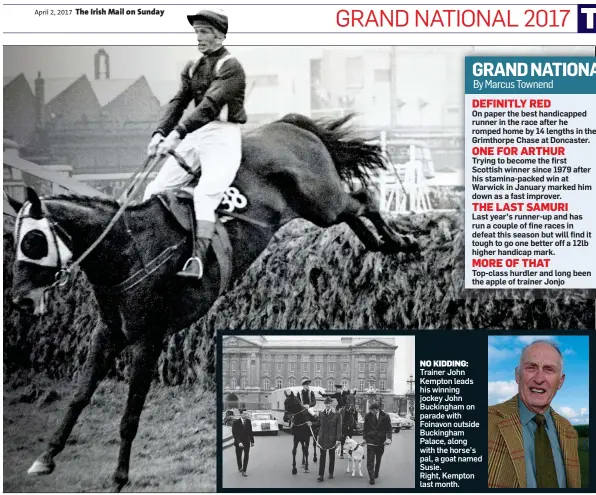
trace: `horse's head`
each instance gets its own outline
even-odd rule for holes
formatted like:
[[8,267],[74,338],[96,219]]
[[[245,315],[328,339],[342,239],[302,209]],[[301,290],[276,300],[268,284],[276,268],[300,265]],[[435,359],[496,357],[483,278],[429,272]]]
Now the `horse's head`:
[[289,414],[294,415],[300,412],[304,409],[297,396],[292,392],[288,393],[284,391],[284,395],[286,396],[284,403],[285,412]]
[[355,400],[355,392],[354,394],[350,394],[348,393],[346,397],[346,405],[349,406],[354,406],[356,401]]
[[16,220],[14,236],[16,254],[13,270],[13,301],[21,308],[30,311],[37,315],[45,314],[46,309],[45,294],[47,288],[53,284],[61,270],[72,259],[72,253],[62,236],[58,234],[56,225],[48,218],[41,201],[36,192],[32,188],[27,188],[27,201],[23,206],[11,199],[11,205],[19,212]]

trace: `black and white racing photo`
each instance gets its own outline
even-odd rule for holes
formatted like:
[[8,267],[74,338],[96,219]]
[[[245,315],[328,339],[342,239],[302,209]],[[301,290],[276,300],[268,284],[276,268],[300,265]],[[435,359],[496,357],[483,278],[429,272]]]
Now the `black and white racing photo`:
[[390,489],[415,487],[415,409],[414,362],[415,336],[364,336],[328,335],[324,336],[256,335],[226,332],[221,338],[222,359],[221,370],[221,478],[219,485],[222,490],[242,491],[248,489],[360,490],[378,488]]
[[[265,481],[284,487],[396,488],[414,486],[413,343],[413,338],[383,337],[383,333],[432,329],[582,329],[594,326],[594,304],[582,290],[530,292],[512,290],[464,292],[463,71],[465,55],[499,50],[492,46],[282,46],[227,43],[238,27],[224,9],[189,5],[176,28],[188,38],[185,45],[167,45],[168,32],[156,33],[152,47],[105,43],[101,35],[86,36],[93,44],[3,45],[3,298],[4,454],[3,485],[4,492],[211,492],[217,489],[217,455],[224,455],[223,488],[262,487]],[[232,331],[247,357],[225,344],[224,363],[217,362],[216,341],[221,330]],[[502,47],[503,52],[556,54],[558,47]],[[282,341],[286,330],[309,331],[308,339]],[[242,331],[279,331],[279,337],[243,337]],[[217,397],[217,371],[224,365],[225,397]],[[344,336],[360,330],[377,332],[376,338]],[[222,399],[229,417],[219,418],[216,401]],[[219,427],[227,429],[224,447],[216,440]],[[588,47],[565,47],[565,53],[582,54]],[[316,338],[334,329],[338,337]]]

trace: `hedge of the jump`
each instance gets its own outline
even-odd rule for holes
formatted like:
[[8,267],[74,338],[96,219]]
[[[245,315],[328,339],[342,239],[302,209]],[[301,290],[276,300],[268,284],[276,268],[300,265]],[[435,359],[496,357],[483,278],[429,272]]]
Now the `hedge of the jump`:
[[[487,290],[464,294],[464,240],[461,214],[455,213],[402,216],[392,224],[399,230],[417,236],[422,246],[422,259],[412,259],[402,254],[391,256],[367,251],[352,232],[344,224],[323,230],[303,221],[295,221],[279,231],[268,248],[245,275],[229,292],[218,300],[210,312],[192,327],[169,338],[160,359],[157,377],[164,384],[202,383],[211,384],[214,366],[213,337],[215,329],[373,329],[377,330],[414,329],[594,329],[594,294],[578,290],[525,291],[503,290]],[[44,373],[53,378],[71,378],[76,375],[86,357],[90,332],[95,324],[96,304],[86,279],[81,274],[69,285],[60,289],[51,304],[51,314],[39,321],[20,313],[12,306],[10,292],[12,252],[11,243],[5,239],[4,304],[4,376]],[[126,378],[128,357],[125,353],[109,374],[114,377]]]

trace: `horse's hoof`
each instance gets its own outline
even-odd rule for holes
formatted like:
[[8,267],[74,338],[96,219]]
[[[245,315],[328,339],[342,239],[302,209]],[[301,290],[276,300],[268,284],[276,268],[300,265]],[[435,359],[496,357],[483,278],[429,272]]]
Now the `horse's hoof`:
[[309,473],[309,472],[308,468],[305,468],[304,473]]
[[52,459],[48,454],[44,454],[38,458],[29,469],[27,472],[30,475],[36,476],[45,475],[51,474],[55,468],[55,464]]
[[298,474],[297,473],[297,469],[295,468],[293,468],[292,473],[294,475]]

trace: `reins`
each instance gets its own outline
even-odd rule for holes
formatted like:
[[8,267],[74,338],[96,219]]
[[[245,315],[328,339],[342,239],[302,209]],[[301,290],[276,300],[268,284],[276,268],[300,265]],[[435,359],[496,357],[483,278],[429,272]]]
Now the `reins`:
[[[138,191],[138,186],[141,182],[140,178],[141,176],[143,181],[163,158],[162,156],[148,156],[140,172],[135,178],[125,193],[123,193],[124,200],[117,212],[97,239],[75,260],[67,266],[61,268],[61,261],[59,258],[59,271],[57,272],[55,282],[45,289],[44,293],[52,289],[57,286],[62,286],[66,284],[73,269],[81,264],[89,255],[105,238],[123,214]],[[51,229],[54,238],[54,242],[57,242],[55,228],[56,222],[49,221]],[[42,201],[42,207],[45,209]]]

